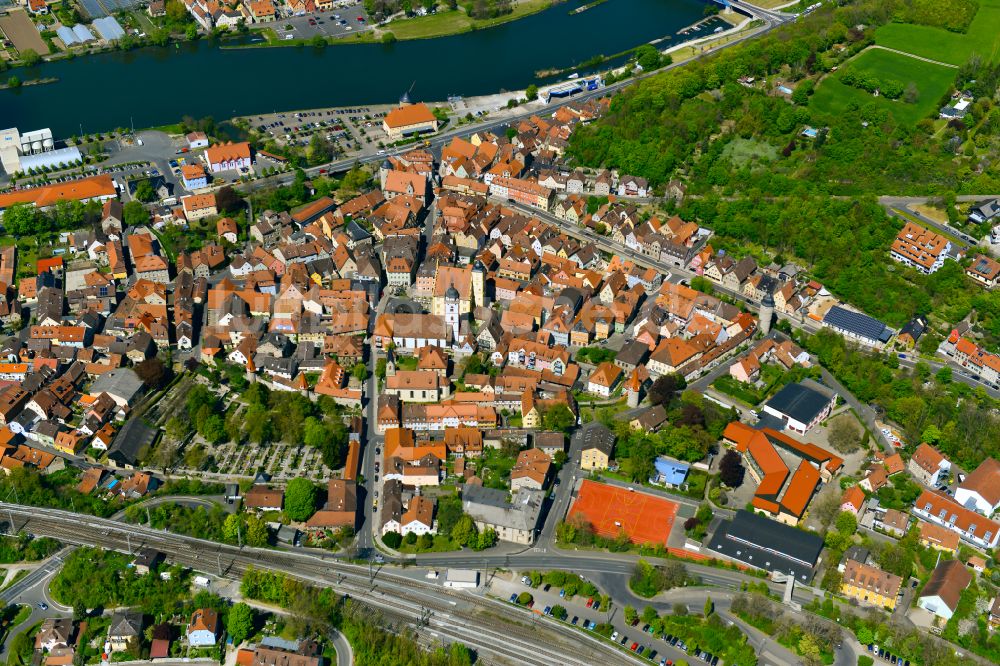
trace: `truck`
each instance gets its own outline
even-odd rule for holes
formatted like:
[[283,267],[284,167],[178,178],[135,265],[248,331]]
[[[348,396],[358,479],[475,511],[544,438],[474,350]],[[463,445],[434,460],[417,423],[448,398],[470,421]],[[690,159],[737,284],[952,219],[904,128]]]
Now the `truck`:
[[196,576],[194,579],[194,584],[199,587],[206,588],[210,587],[210,581],[207,577],[203,576]]

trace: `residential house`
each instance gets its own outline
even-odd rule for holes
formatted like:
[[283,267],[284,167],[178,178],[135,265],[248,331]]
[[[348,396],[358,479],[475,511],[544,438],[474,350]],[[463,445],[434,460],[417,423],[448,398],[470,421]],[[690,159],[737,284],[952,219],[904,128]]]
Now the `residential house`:
[[220,625],[218,614],[213,608],[198,608],[192,615],[189,623],[186,628],[186,636],[189,646],[193,648],[208,647],[217,644]]
[[463,512],[472,518],[480,532],[488,528],[495,530],[500,540],[530,546],[534,541],[538,528],[545,491],[524,488],[509,496],[507,491],[467,484],[462,490]]
[[1000,462],[991,457],[983,461],[975,470],[970,473],[955,491],[955,501],[965,507],[973,509],[977,512],[986,516],[990,516],[1000,508]]
[[960,536],[955,532],[934,523],[919,521],[919,543],[923,546],[932,548],[953,554],[957,553],[960,543]]
[[108,632],[108,641],[112,651],[128,651],[136,654],[142,638],[143,627],[142,613],[136,610],[128,609],[117,610],[112,614]]
[[244,496],[244,507],[248,509],[254,509],[258,511],[280,511],[283,507],[283,491],[280,489],[273,489],[261,484],[255,484]]
[[918,480],[928,486],[934,487],[944,478],[948,476],[950,472],[951,464],[938,450],[926,443],[921,443],[916,449],[907,465],[908,471]]
[[1000,281],[1000,263],[990,257],[983,255],[977,255],[969,266],[965,270],[967,276],[978,282],[987,288],[991,289],[997,286]]
[[1000,525],[978,513],[960,504],[947,495],[938,491],[926,490],[917,498],[912,509],[913,513],[923,519],[937,524],[955,532],[964,540],[977,547],[986,549],[995,548],[1000,540]]
[[860,602],[891,610],[895,608],[902,582],[900,577],[864,563],[849,559],[844,567],[841,589],[842,593]]
[[951,249],[951,242],[944,236],[924,228],[913,222],[907,222],[894,241],[891,248],[890,255],[892,259],[912,267],[921,273],[928,274],[935,272],[942,266]]
[[613,434],[608,428],[598,421],[592,421],[579,429],[575,435],[579,440],[577,447],[581,453],[581,469],[588,470],[603,470],[608,468],[613,455],[615,438]]
[[542,490],[547,486],[552,468],[551,460],[547,454],[536,448],[530,448],[520,452],[510,475],[510,485],[512,492],[524,488]]
[[932,573],[930,578],[917,598],[917,606],[945,620],[950,620],[957,609],[962,592],[968,587],[972,580],[972,575],[964,565],[958,560],[946,560],[939,563]]

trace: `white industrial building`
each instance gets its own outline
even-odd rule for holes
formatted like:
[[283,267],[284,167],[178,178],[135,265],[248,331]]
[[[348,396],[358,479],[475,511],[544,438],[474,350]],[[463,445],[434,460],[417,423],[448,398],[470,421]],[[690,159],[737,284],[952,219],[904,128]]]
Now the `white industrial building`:
[[0,131],[0,164],[6,173],[28,172],[32,169],[52,168],[62,165],[68,166],[83,159],[77,147],[56,148],[51,130],[46,128],[22,134],[16,127]]
[[444,585],[446,587],[462,589],[476,589],[479,585],[479,574],[477,570],[455,569],[448,569]]

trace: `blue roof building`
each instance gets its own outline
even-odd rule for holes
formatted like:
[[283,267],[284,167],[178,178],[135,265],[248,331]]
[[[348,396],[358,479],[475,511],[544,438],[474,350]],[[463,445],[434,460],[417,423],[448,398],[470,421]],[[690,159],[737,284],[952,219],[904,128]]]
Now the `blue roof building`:
[[690,468],[688,464],[667,458],[663,457],[657,457],[654,463],[656,471],[656,476],[652,481],[656,483],[663,484],[672,487],[678,487],[686,481]]

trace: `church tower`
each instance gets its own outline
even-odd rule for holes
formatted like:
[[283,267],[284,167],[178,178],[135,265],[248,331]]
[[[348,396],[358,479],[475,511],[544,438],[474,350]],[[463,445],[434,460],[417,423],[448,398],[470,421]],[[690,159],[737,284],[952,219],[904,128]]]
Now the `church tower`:
[[446,292],[445,297],[445,321],[452,331],[452,342],[456,343],[459,339],[460,301],[460,295],[453,282]]
[[485,306],[485,268],[481,261],[476,259],[473,266],[471,278],[472,282],[473,298],[474,300],[473,307],[481,307]]

